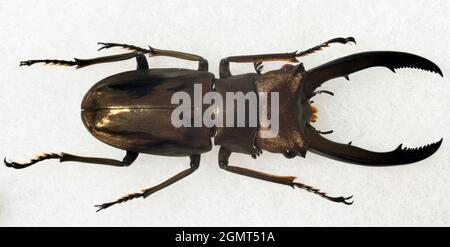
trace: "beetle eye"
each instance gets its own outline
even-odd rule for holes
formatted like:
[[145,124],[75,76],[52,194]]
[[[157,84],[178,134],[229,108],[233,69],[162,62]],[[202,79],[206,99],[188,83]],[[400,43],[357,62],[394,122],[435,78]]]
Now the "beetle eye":
[[289,71],[293,69],[295,67],[291,64],[285,64],[280,68],[284,71]]
[[290,150],[286,150],[283,154],[286,158],[291,159],[295,157],[296,157],[297,154],[295,154],[297,153]]

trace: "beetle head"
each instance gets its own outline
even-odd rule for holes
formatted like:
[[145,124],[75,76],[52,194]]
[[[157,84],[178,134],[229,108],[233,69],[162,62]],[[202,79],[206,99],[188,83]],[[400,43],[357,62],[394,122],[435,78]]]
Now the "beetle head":
[[[418,148],[403,148],[401,144],[395,151],[382,153],[369,151],[352,145],[351,142],[347,144],[336,143],[321,136],[322,132],[316,130],[310,123],[315,121],[314,112],[317,109],[308,107],[312,97],[319,92],[333,93],[326,91],[316,91],[323,83],[334,78],[340,77],[344,77],[349,81],[349,74],[368,68],[377,66],[386,67],[393,71],[400,68],[412,68],[424,70],[442,75],[441,71],[437,65],[426,59],[416,55],[398,52],[381,51],[383,52],[370,52],[360,53],[344,57],[327,63],[307,71],[304,76],[298,94],[302,111],[300,116],[305,144],[306,148],[311,151],[327,157],[347,162],[368,165],[376,165],[376,166],[405,164],[416,162],[424,159],[432,155],[440,146],[443,140]],[[307,111],[311,108],[311,112]]]

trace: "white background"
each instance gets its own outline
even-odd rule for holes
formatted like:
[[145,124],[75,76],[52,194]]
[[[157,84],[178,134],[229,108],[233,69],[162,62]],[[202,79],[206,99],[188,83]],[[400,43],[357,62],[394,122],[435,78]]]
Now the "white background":
[[[103,144],[89,134],[80,120],[80,102],[87,90],[97,81],[112,74],[136,68],[134,60],[100,65],[78,70],[72,68],[42,66],[18,67],[19,60],[43,58],[87,58],[123,52],[119,50],[96,51],[98,41],[124,43],[190,52],[204,56],[210,63],[210,71],[217,74],[220,59],[229,55],[287,52],[309,48],[331,38],[353,36],[357,39],[358,45],[337,45],[303,59],[307,69],[336,58],[356,52],[375,50],[394,50],[410,52],[426,57],[439,65],[446,77],[420,71],[402,70],[394,74],[384,68],[375,68],[351,75],[351,81],[340,78],[326,84],[323,88],[335,92],[336,96],[320,95],[316,100],[319,110],[319,122],[315,125],[322,130],[334,129],[331,139],[378,151],[392,150],[401,142],[410,147],[420,146],[444,138],[444,143],[437,153],[425,161],[402,167],[373,168],[346,164],[309,153],[306,159],[299,158],[288,160],[281,155],[266,153],[256,160],[244,155],[232,154],[231,163],[283,175],[295,175],[301,182],[316,186],[332,195],[354,195],[355,203],[351,206],[330,202],[305,191],[234,175],[221,170],[217,164],[217,147],[202,156],[200,169],[188,178],[144,200],[140,198],[95,214],[93,205],[114,200],[121,196],[157,184],[189,166],[188,159],[141,155],[131,167],[122,168],[49,160],[23,170],[15,170],[0,166],[0,226],[253,226],[259,225],[274,226],[435,226],[450,225],[450,145],[450,106],[449,1],[175,1],[0,1],[0,57],[0,155],[23,162],[41,152],[59,152],[122,159],[124,152]],[[150,59],[151,67],[179,67],[196,68],[197,64],[166,58]],[[232,65],[233,73],[244,73],[252,70],[252,65]],[[280,67],[280,63],[266,64],[266,69]]]

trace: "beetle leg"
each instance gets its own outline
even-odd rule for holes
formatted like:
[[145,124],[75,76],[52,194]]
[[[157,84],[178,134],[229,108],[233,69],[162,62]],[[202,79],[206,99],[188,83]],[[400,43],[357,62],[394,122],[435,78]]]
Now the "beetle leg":
[[219,151],[219,166],[226,171],[258,179],[290,186],[293,188],[297,187],[306,190],[322,197],[330,201],[343,203],[348,205],[352,205],[353,201],[348,201],[354,196],[346,197],[333,197],[329,196],[324,192],[322,192],[318,189],[308,185],[298,182],[293,182],[297,178],[293,176],[281,176],[265,173],[258,171],[240,167],[234,166],[229,166],[228,162],[231,152],[222,146]]
[[141,48],[133,45],[113,43],[108,43],[98,42],[99,45],[103,45],[97,50],[108,49],[114,47],[118,47],[133,51],[147,54],[151,57],[160,56],[164,56],[182,59],[192,61],[199,61],[198,70],[201,71],[208,71],[208,61],[202,57],[197,55],[181,52],[169,50],[162,50],[151,47],[150,45],[148,49]]
[[130,151],[128,151],[122,161],[112,159],[91,157],[85,157],[64,153],[44,153],[37,156],[26,163],[9,162],[5,157],[4,163],[7,167],[11,167],[16,169],[20,169],[28,167],[34,164],[44,160],[51,159],[59,159],[60,162],[71,161],[87,163],[91,163],[98,164],[116,166],[128,166],[132,164],[137,158],[139,153]]
[[142,53],[133,52],[127,53],[109,56],[100,57],[89,59],[80,59],[76,58],[72,61],[63,60],[49,59],[34,60],[22,61],[20,62],[20,66],[28,66],[32,65],[36,63],[40,63],[57,65],[68,66],[76,66],[77,69],[91,65],[105,63],[121,61],[136,58],[138,63],[138,69],[148,69],[148,65],[145,57]]
[[113,205],[122,203],[136,198],[141,198],[139,197],[145,198],[152,194],[165,188],[193,173],[194,171],[198,169],[200,161],[200,155],[190,155],[190,168],[187,169],[179,173],[165,181],[157,185],[147,189],[141,190],[143,192],[130,194],[123,197],[115,201],[94,206],[98,208],[97,212],[101,210],[105,209]]
[[262,63],[265,61],[279,61],[294,62],[298,62],[297,58],[300,57],[305,56],[320,50],[328,46],[333,43],[338,43],[345,44],[349,42],[357,43],[353,37],[349,37],[347,38],[335,38],[307,50],[299,52],[297,51],[289,53],[261,54],[263,55],[253,55],[233,56],[222,59],[220,63],[220,78],[224,78],[228,77],[232,75],[230,71],[230,62],[241,63],[253,63],[255,70],[257,74],[261,74],[262,70]]

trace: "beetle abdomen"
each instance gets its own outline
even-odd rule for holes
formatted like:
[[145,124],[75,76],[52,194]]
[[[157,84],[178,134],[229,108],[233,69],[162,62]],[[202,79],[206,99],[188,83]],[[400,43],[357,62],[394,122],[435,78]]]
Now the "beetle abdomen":
[[172,156],[185,156],[209,151],[212,147],[210,129],[205,127],[174,127],[171,122],[171,114],[176,105],[171,104],[171,98],[174,92],[184,91],[193,97],[194,84],[201,84],[203,89],[202,94],[211,90],[214,77],[211,73],[180,69],[152,69],[140,71],[130,71],[114,75],[99,82],[90,89],[84,98],[82,104],[82,120],[89,131],[98,139],[108,144],[121,149],[145,153]]

